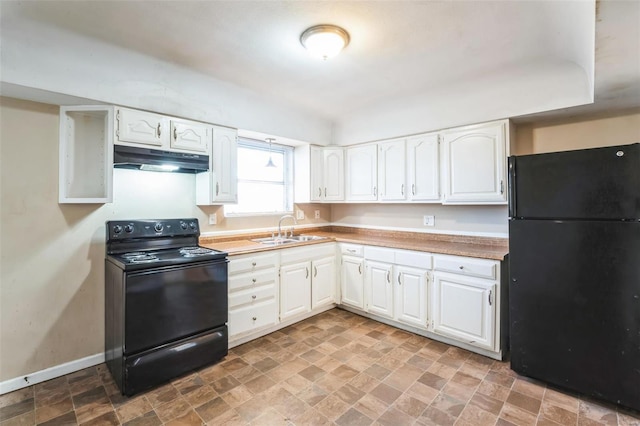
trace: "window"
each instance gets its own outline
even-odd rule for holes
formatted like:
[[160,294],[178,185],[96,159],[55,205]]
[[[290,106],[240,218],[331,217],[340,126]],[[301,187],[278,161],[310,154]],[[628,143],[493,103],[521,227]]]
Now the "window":
[[[266,142],[249,139],[239,138],[237,155],[238,163],[238,205],[225,205],[225,215],[248,214],[262,214],[291,212],[293,208],[293,151],[292,147],[275,144],[270,145]],[[271,157],[273,167],[267,166]]]

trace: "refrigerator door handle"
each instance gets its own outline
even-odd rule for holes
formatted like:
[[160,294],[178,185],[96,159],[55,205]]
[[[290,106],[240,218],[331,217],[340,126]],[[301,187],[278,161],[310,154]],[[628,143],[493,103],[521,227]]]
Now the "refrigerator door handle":
[[516,218],[516,192],[515,188],[516,184],[516,157],[511,155],[508,159],[508,202],[509,218]]

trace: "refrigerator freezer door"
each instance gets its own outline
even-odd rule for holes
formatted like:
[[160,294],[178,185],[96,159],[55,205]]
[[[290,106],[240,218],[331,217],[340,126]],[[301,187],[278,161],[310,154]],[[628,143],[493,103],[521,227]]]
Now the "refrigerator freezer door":
[[510,285],[509,290],[510,314],[511,366],[516,372],[595,397],[640,410],[640,287],[640,222],[582,221],[566,222],[560,221],[510,220]]
[[629,145],[514,157],[509,157],[510,207],[510,217],[528,218],[575,219],[640,219],[640,142]]

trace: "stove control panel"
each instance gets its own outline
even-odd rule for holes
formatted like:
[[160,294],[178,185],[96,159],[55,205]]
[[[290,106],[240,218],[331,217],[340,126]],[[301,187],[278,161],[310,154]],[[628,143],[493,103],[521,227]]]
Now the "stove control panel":
[[140,220],[108,221],[106,225],[107,241],[120,240],[183,236],[193,236],[197,237],[200,235],[198,219],[194,218],[189,218],[185,219],[169,219],[147,220]]

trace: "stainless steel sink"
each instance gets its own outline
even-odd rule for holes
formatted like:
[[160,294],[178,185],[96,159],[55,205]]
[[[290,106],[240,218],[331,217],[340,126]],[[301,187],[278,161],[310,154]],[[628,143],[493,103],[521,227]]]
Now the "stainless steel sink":
[[296,235],[298,236],[293,236],[288,238],[299,242],[315,241],[320,240],[328,238],[326,237],[310,235]]
[[298,236],[282,237],[269,237],[254,239],[250,240],[261,244],[268,245],[280,245],[301,242],[317,241],[318,240],[326,239],[328,237],[324,237],[309,235],[296,235]]

